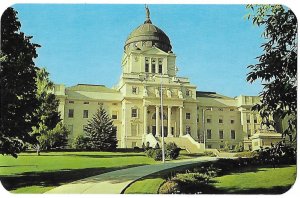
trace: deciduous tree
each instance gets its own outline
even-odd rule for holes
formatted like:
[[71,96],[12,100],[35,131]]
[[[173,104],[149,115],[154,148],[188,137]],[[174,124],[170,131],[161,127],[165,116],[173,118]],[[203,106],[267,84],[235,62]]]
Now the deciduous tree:
[[275,126],[274,117],[275,116],[281,120],[285,119],[288,120],[288,126],[287,130],[283,131],[283,135],[290,135],[296,131],[297,117],[297,41],[297,20],[295,14],[288,8],[284,7],[281,5],[250,5],[246,6],[252,11],[248,14],[248,19],[251,19],[254,24],[264,29],[262,36],[266,42],[262,44],[263,54],[257,57],[259,63],[248,66],[251,70],[246,79],[251,83],[257,80],[261,80],[263,85],[263,89],[260,94],[261,98],[261,103],[254,106],[253,109],[259,111],[264,123],[268,126]]

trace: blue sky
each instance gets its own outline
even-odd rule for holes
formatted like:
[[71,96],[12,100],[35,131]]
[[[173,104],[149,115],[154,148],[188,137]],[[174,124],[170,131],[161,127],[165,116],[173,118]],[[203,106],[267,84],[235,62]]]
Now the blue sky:
[[[38,51],[39,56],[35,61],[38,66],[47,68],[53,81],[71,86],[79,83],[96,84],[103,84],[110,88],[117,83],[121,72],[121,61],[124,43],[128,34],[145,21],[145,14],[144,5],[103,5],[81,4],[74,5],[62,4],[17,4],[12,6],[19,12],[18,16],[22,25],[21,30],[27,35],[33,36],[32,41],[41,45]],[[249,12],[244,5],[149,5],[153,24],[159,27],[169,36],[174,52],[177,56],[178,76],[189,77],[191,82],[196,85],[198,90],[205,91],[215,91],[222,94],[234,97],[240,95],[257,95],[262,88],[259,82],[252,84],[246,83],[247,66],[258,62],[255,58],[262,53],[260,46],[263,42],[261,36],[262,30],[254,26],[243,17]]]

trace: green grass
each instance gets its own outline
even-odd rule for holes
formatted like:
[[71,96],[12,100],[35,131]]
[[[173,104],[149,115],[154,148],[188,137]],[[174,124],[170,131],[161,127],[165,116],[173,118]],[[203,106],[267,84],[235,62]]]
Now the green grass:
[[165,180],[165,179],[159,177],[157,178],[146,178],[142,180],[139,180],[135,182],[129,187],[125,190],[125,194],[156,194],[158,193],[158,189],[160,186]]
[[120,169],[143,165],[156,163],[153,159],[146,157],[144,153],[122,152],[49,152],[45,152],[38,156],[34,153],[26,153],[20,154],[18,158],[16,159],[10,156],[0,156],[0,178],[3,185],[6,189],[14,193],[42,193],[60,185],[91,176]]
[[289,166],[284,166],[277,168],[258,168],[252,167],[244,169],[242,172],[235,172],[228,175],[220,176],[222,177],[217,177],[213,179],[214,184],[212,185],[221,192],[230,193],[241,193],[246,194],[250,193],[250,194],[254,193],[256,194],[260,193],[267,194],[272,194],[283,193],[289,189],[294,183],[296,178],[296,165]]

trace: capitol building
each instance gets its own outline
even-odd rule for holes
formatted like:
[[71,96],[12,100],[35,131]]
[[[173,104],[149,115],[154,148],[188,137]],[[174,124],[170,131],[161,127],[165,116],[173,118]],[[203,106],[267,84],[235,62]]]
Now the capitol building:
[[71,132],[70,139],[84,133],[84,128],[96,112],[101,104],[111,117],[116,128],[119,148],[128,148],[141,147],[147,145],[154,147],[161,144],[163,134],[165,142],[174,142],[180,147],[192,153],[202,152],[206,149],[222,149],[226,146],[233,150],[238,145],[243,145],[245,150],[253,150],[269,146],[281,139],[281,135],[274,130],[261,125],[261,118],[257,112],[251,111],[251,107],[259,102],[260,98],[256,96],[247,96],[241,95],[234,98],[211,92],[198,91],[196,86],[186,77],[177,76],[176,55],[172,50],[170,38],[158,27],[152,23],[149,11],[146,7],[146,18],[144,22],[130,33],[124,45],[124,52],[121,63],[122,72],[118,84],[111,89],[103,85],[80,84],[69,87],[59,84],[55,85],[55,94],[59,101],[59,108],[63,122]]

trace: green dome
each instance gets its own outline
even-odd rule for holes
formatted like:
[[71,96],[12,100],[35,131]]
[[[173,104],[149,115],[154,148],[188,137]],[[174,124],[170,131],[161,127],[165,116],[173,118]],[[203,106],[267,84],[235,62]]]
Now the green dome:
[[154,46],[166,52],[167,52],[171,51],[172,47],[170,43],[170,41],[168,37],[161,29],[154,25],[152,23],[149,16],[147,16],[146,21],[129,34],[129,35],[125,43],[124,49],[127,51],[131,49],[142,49],[149,48],[153,46]]

